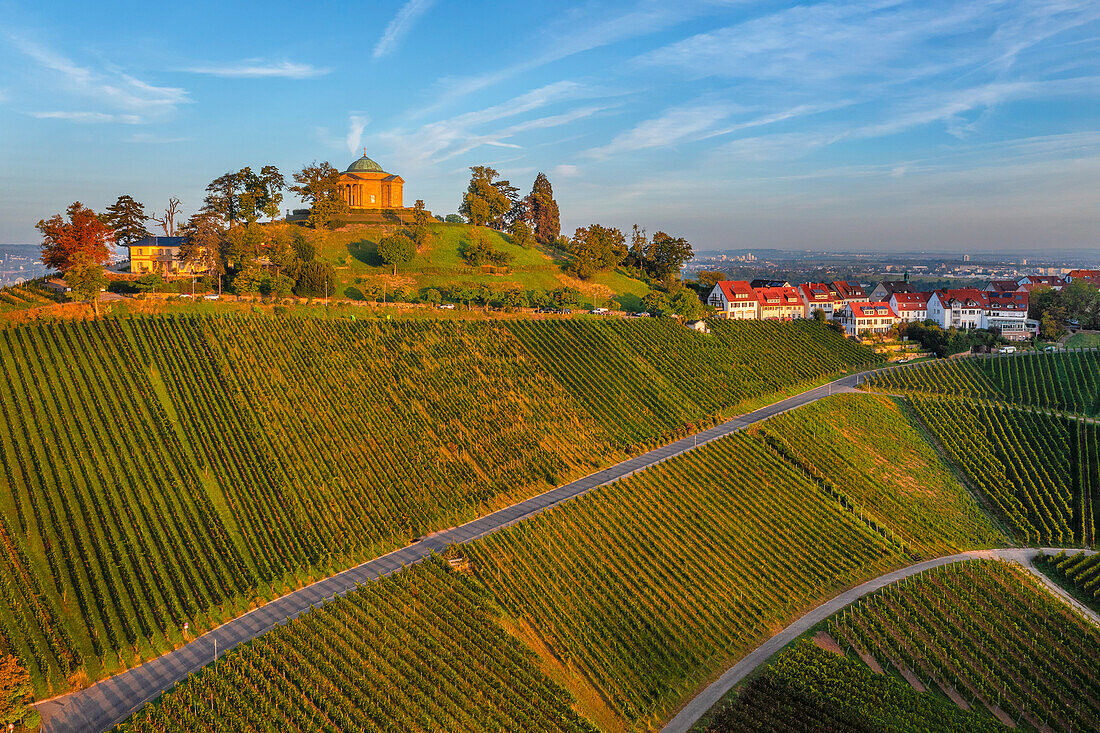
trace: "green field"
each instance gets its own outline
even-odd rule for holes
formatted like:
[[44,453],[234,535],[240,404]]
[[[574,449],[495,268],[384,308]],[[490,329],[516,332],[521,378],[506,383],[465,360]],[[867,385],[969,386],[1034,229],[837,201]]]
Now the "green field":
[[1097,424],[978,400],[915,397],[910,398],[915,411],[972,484],[980,490],[994,512],[1012,528],[1020,541],[1026,544],[1091,545],[1096,542],[1097,514],[1100,509],[1100,448]]
[[[565,286],[579,288],[585,306],[602,305],[611,297],[630,310],[641,310],[641,300],[650,290],[646,284],[619,271],[601,273],[584,282],[566,274],[562,267],[569,262],[563,253],[540,245],[524,248],[514,244],[509,236],[491,229],[472,227],[467,224],[431,224],[432,240],[422,247],[408,264],[399,266],[396,278],[391,275],[393,269],[377,256],[377,243],[393,228],[368,225],[352,225],[333,231],[293,230],[303,234],[316,245],[319,259],[332,263],[336,269],[337,285],[336,292],[339,297],[361,298],[365,286],[385,286],[392,292],[395,287],[403,287],[415,294],[430,288],[442,289],[454,285],[487,287],[495,291],[517,288],[524,290],[551,290]],[[484,232],[493,248],[514,256],[508,268],[493,270],[471,267],[462,259],[461,248],[470,241],[475,231]]]
[[830,492],[842,497],[864,517],[886,530],[914,555],[930,557],[978,547],[1004,545],[1005,539],[924,438],[920,427],[901,404],[890,398],[871,395],[837,395],[769,420],[752,430],[792,460],[809,475],[827,485]]
[[[295,587],[620,460],[630,451],[674,437],[742,403],[866,361],[870,355],[796,326],[769,325],[773,354],[817,365],[811,370],[778,372],[765,381],[731,360],[712,362],[730,336],[696,334],[670,320],[590,321],[581,336],[570,321],[545,322],[315,319],[197,316],[71,321],[0,329],[0,415],[13,429],[0,432],[0,511],[0,571],[21,581],[0,587],[0,648],[24,659],[40,695],[70,688],[162,653],[185,641],[184,624],[196,634]],[[611,364],[625,355],[639,385],[651,381],[660,388],[622,392]],[[624,414],[669,414],[661,422],[621,424],[609,403]],[[556,361],[558,348],[571,348],[584,380]],[[690,389],[671,389],[690,378]]]
[[823,733],[926,733],[931,730],[946,733],[995,733],[1009,729],[988,714],[964,711],[942,696],[919,693],[898,676],[876,674],[858,661],[823,650],[808,640],[803,640],[783,653],[739,692],[734,703],[716,713],[707,726],[701,729],[705,733],[801,733],[808,730]]
[[843,648],[874,657],[882,667],[910,671],[930,690],[955,694],[976,710],[1002,711],[1000,719],[1042,729],[1046,723],[1059,731],[1100,731],[1100,631],[1039,586],[1037,580],[1017,566],[995,561],[972,561],[938,568],[890,586],[833,618],[829,632]]
[[573,711],[569,694],[541,674],[528,651],[504,631],[483,588],[449,569],[446,563],[434,558],[382,581],[376,582],[287,624],[234,651],[180,685],[115,729],[119,733],[192,733],[196,731],[260,732],[318,730],[352,733],[382,731],[538,731],[570,733],[596,730]]
[[1054,555],[1041,555],[1034,560],[1034,564],[1047,575],[1056,581],[1094,610],[1100,613],[1100,555],[1068,554],[1064,551]]

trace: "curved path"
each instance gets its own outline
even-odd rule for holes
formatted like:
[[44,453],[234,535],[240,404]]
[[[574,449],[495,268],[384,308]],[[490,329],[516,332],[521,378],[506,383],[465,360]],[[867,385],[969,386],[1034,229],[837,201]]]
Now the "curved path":
[[245,614],[164,655],[78,691],[39,702],[34,706],[42,714],[42,733],[95,733],[109,729],[182,679],[204,667],[215,658],[316,606],[351,591],[358,585],[400,570],[452,545],[472,541],[551,508],[561,502],[626,477],[760,421],[836,393],[853,391],[860,375],[851,375],[753,411],[472,521],[461,526],[438,532],[407,546],[287,594]]
[[[1017,562],[1039,578],[1041,582],[1061,600],[1100,627],[1100,615],[1078,602],[1036,568],[1031,562],[1037,553],[1056,553],[1063,548],[1006,548],[1001,549],[972,551],[925,561],[885,574],[840,594],[808,612],[744,657],[714,682],[689,701],[671,721],[662,729],[662,733],[685,733],[735,686],[774,655],[811,628],[861,598],[891,584],[933,568],[977,558],[991,558]],[[1077,548],[1066,548],[1067,552],[1094,552]]]

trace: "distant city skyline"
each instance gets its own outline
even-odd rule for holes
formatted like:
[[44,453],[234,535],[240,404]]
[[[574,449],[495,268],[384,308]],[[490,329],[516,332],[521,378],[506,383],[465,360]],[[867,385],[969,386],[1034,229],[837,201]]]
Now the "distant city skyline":
[[275,163],[287,176],[315,159],[344,168],[363,151],[405,180],[405,204],[420,198],[438,215],[457,211],[471,165],[491,165],[525,192],[540,169],[549,175],[562,210],[563,232],[595,222],[627,229],[632,223],[684,236],[700,251],[751,248],[984,253],[1095,251],[1100,238],[1100,5],[1093,1],[1030,2],[1022,0],[753,3],[711,0],[551,3],[380,1],[358,8],[280,3],[166,5],[0,2],[0,242],[38,242],[34,224],[78,200],[100,211],[120,194],[134,195],[152,214],[177,195],[186,215],[200,207],[206,183],[228,170]]

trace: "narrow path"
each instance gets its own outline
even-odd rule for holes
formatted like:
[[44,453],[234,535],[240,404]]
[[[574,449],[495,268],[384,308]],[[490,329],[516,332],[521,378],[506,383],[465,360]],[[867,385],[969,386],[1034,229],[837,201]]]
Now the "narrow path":
[[[920,562],[888,573],[842,593],[806,613],[744,657],[714,682],[689,701],[671,721],[662,728],[662,733],[685,733],[735,686],[772,657],[805,632],[861,598],[891,584],[933,568],[977,558],[988,558],[1017,562],[1034,575],[1061,600],[1100,627],[1100,616],[1072,598],[1034,566],[1032,559],[1040,552],[1050,554],[1059,552],[1063,548],[1004,548],[1000,549],[971,551]],[[1095,554],[1090,550],[1075,548],[1065,548],[1068,553],[1084,552]]]
[[34,705],[42,717],[42,733],[96,733],[108,730],[179,681],[196,672],[226,652],[327,601],[355,589],[357,585],[394,573],[452,545],[473,541],[542,512],[562,502],[621,479],[768,418],[834,394],[853,391],[859,375],[850,375],[727,421],[467,523],[423,538],[419,541],[302,588],[259,607],[166,654],[79,691],[42,701]]

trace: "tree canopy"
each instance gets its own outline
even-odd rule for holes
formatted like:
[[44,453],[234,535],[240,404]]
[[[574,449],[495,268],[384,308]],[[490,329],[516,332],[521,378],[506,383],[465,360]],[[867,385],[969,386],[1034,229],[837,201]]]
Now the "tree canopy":
[[0,653],[0,725],[6,730],[8,724],[22,725],[28,729],[36,728],[39,723],[39,715],[27,703],[32,691],[29,672],[20,665],[18,658],[5,653]]
[[570,268],[574,274],[583,279],[589,278],[598,272],[612,269],[622,263],[627,253],[624,235],[618,229],[605,227],[597,224],[593,224],[588,227],[578,228],[569,244],[573,259]]
[[204,207],[219,216],[232,227],[239,221],[254,223],[263,215],[275,219],[281,211],[282,192],[286,185],[284,177],[274,165],[266,165],[256,175],[249,166],[234,172],[229,172],[217,178],[207,186]]
[[110,259],[110,245],[113,240],[113,231],[89,208],[85,207],[79,202],[75,202],[66,209],[68,220],[57,214],[47,220],[40,220],[36,226],[43,236],[41,260],[47,267],[65,273],[78,264],[102,265]]
[[[513,206],[513,202],[495,180],[500,174],[494,169],[487,166],[471,166],[471,179],[459,210],[469,223],[478,226],[488,226],[500,223]],[[504,181],[499,183],[508,184]]]
[[533,226],[536,238],[544,244],[548,244],[557,239],[560,234],[560,214],[558,205],[553,196],[553,189],[547,177],[543,172],[539,172],[535,178],[531,192],[527,198],[526,207],[528,215]]
[[309,221],[311,226],[316,229],[326,228],[336,216],[350,210],[339,189],[340,171],[327,162],[318,163],[314,161],[293,175],[294,180],[298,185],[289,187],[291,191],[300,197],[310,208]]
[[377,251],[380,258],[385,262],[393,266],[393,274],[395,275],[399,264],[405,264],[412,259],[416,251],[416,245],[410,237],[400,233],[384,236],[378,243]]
[[219,294],[221,285],[221,277],[226,271],[226,250],[227,242],[223,223],[217,215],[209,211],[200,211],[189,218],[179,229],[182,240],[177,256],[181,263],[193,266],[197,269],[206,270],[209,274],[218,278]]
[[650,276],[659,279],[666,279],[677,276],[684,263],[693,256],[693,247],[682,237],[674,237],[660,230],[654,234],[651,241],[646,239],[646,232],[635,224],[626,260],[628,265],[638,268]]
[[143,239],[151,234],[145,227],[145,222],[149,221],[150,217],[146,215],[143,204],[138,202],[128,195],[120,195],[112,205],[108,206],[104,214],[100,217],[102,222],[112,230],[115,242],[124,245]]

